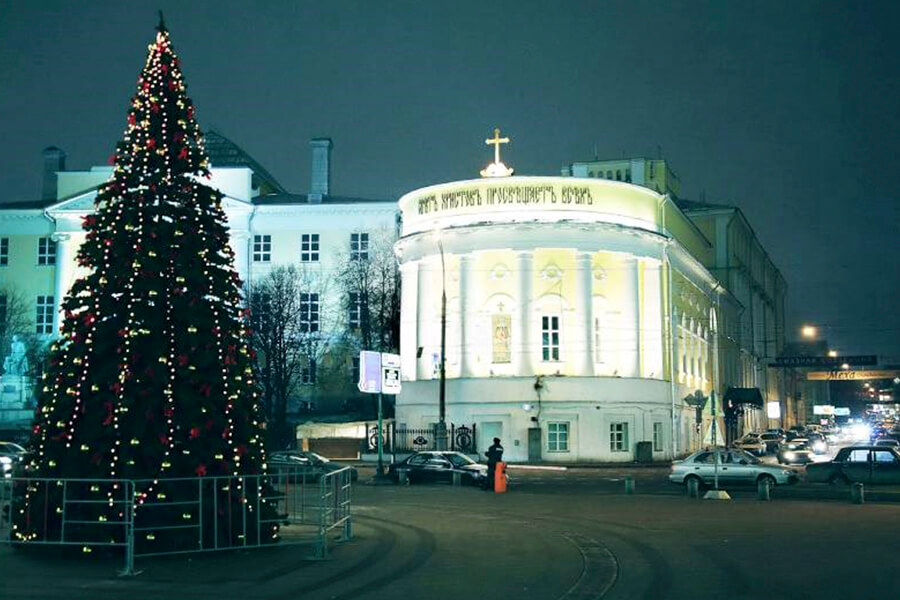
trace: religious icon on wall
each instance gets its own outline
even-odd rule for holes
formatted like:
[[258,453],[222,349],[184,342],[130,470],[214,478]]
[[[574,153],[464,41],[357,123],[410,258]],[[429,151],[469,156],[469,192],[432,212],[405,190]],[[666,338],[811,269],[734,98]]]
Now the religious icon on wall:
[[492,317],[491,329],[492,333],[492,363],[507,363],[511,362],[510,336],[511,318],[510,314],[494,314]]

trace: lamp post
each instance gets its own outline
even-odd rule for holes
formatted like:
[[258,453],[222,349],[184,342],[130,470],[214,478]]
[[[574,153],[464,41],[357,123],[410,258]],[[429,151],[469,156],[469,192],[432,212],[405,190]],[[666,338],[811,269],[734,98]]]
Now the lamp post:
[[438,232],[437,243],[440,253],[442,278],[441,311],[440,354],[439,381],[439,417],[438,430],[435,435],[435,445],[438,450],[447,450],[446,409],[446,305],[446,276],[444,252],[439,230]]

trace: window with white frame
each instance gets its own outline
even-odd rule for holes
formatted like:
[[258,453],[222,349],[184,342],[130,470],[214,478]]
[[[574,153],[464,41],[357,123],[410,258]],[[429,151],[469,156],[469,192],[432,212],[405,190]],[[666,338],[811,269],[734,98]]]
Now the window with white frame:
[[319,262],[320,239],[319,234],[301,234],[301,262]]
[[365,294],[361,292],[349,292],[349,314],[348,319],[350,328],[361,328],[365,322],[367,314],[367,299]]
[[37,334],[51,334],[53,329],[53,320],[54,300],[54,296],[37,296],[36,307],[36,316],[35,321]]
[[56,244],[50,237],[41,237],[38,241],[38,265],[55,265],[56,261]]
[[253,254],[252,258],[253,262],[261,262],[266,263],[271,261],[271,235],[254,235],[253,240]]
[[301,364],[301,383],[304,385],[314,385],[316,382],[317,363],[315,358],[310,356],[305,356]]
[[560,335],[559,316],[553,315],[545,315],[541,317],[542,331],[542,357],[543,361],[559,361],[560,353]]
[[320,323],[319,320],[320,316],[319,309],[319,293],[300,293],[300,324],[301,332],[306,333],[311,333],[318,332]]
[[350,379],[352,383],[358,383],[360,380],[360,358],[358,355],[351,357],[350,363],[351,367],[350,374]]
[[610,452],[628,452],[628,423],[625,422],[610,423]]
[[9,242],[9,238],[5,237],[0,238],[0,266],[8,266]]
[[548,452],[569,452],[569,422],[549,422],[547,428],[547,448]]
[[369,257],[369,233],[351,233],[350,242],[350,259],[356,261],[367,261]]
[[653,452],[661,452],[663,449],[663,422],[654,422],[652,426],[652,446]]

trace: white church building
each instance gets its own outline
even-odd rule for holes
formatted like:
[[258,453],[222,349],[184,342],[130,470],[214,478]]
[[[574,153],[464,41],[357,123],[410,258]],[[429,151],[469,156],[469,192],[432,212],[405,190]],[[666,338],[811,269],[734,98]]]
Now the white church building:
[[[497,436],[503,441],[506,461],[635,461],[638,442],[654,461],[680,455],[703,443],[695,424],[695,409],[683,400],[698,391],[707,397],[716,388],[717,307],[732,300],[694,252],[709,252],[709,243],[667,196],[625,182],[575,177],[512,177],[497,157],[483,178],[435,185],[412,191],[399,200],[403,230],[395,248],[402,274],[401,345],[403,388],[396,401],[396,422],[409,427],[429,427],[438,422],[476,424],[479,450]],[[439,414],[441,342],[445,345],[445,415]],[[442,337],[442,312],[447,324]]]

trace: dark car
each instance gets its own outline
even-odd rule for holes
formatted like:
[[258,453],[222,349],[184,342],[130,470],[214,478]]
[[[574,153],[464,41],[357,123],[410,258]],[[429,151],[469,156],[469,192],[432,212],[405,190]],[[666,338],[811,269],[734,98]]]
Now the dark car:
[[476,462],[464,454],[452,451],[424,451],[412,455],[401,462],[389,465],[388,477],[399,482],[400,472],[405,472],[410,483],[419,482],[452,482],[454,473],[459,473],[462,484],[483,485],[487,476],[487,466]]
[[868,445],[841,448],[832,461],[813,464],[806,466],[807,480],[814,483],[849,483],[858,482],[866,484],[900,484],[900,453],[895,449],[890,447]]
[[[314,481],[319,479],[322,474],[339,470],[347,466],[332,461],[314,452],[307,451],[286,450],[269,453],[266,462],[270,470],[285,467],[296,468],[303,471],[303,478],[307,481]],[[358,479],[358,472],[356,468],[350,466],[350,479],[354,481]]]

